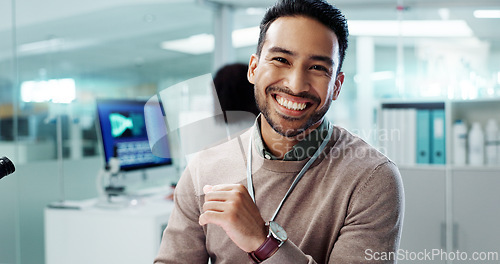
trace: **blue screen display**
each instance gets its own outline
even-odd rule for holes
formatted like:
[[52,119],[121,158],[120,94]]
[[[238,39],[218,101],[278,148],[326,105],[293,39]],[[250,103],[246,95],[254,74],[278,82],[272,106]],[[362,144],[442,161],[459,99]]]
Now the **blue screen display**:
[[[146,101],[126,100],[103,100],[101,99],[97,101],[97,112],[102,141],[104,152],[105,161],[107,165],[111,157],[116,156],[120,161],[120,169],[126,171],[140,169],[157,166],[171,164],[172,160],[169,154],[170,152],[168,144],[164,145],[165,150],[162,151],[168,154],[161,157],[153,155],[148,138],[148,132],[146,128],[146,120],[144,108],[147,104]],[[148,117],[149,119],[162,118],[162,116],[158,117]],[[148,114],[155,113],[154,111],[148,111]],[[166,129],[158,127],[157,129]]]

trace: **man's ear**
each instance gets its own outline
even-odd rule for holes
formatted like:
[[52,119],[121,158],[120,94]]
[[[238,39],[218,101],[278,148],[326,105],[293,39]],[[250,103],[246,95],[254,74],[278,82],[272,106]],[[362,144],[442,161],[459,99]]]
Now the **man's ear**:
[[339,72],[339,73],[336,78],[334,88],[332,100],[336,100],[338,97],[340,93],[344,80],[345,76],[343,72]]
[[255,84],[255,73],[258,63],[258,57],[256,54],[252,54],[251,58],[250,58],[248,70],[247,75],[248,81],[253,84]]

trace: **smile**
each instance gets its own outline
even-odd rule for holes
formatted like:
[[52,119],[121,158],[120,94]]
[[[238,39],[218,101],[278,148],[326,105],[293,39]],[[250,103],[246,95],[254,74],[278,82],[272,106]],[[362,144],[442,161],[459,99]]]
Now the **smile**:
[[278,95],[276,95],[275,98],[279,105],[280,105],[290,110],[298,111],[302,111],[303,110],[307,107],[307,103],[301,102],[294,102],[290,100],[284,98]]

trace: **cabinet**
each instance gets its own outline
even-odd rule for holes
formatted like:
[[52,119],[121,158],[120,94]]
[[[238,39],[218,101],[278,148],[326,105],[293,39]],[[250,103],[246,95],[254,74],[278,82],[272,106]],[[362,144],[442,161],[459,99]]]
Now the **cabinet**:
[[83,204],[91,204],[87,206],[82,206],[79,210],[50,208],[45,208],[45,245],[46,259],[45,264],[73,263],[89,264],[128,263],[132,264],[141,263],[152,263],[158,251],[162,234],[174,205],[172,201],[168,201],[160,197],[137,200],[138,204],[122,208],[102,208],[94,206],[95,201],[87,201]]
[[[453,249],[463,252],[480,252],[485,254],[492,253],[496,253],[496,260],[486,259],[479,262],[481,263],[499,263],[500,247],[500,229],[499,225],[500,219],[500,193],[498,189],[500,185],[500,168],[486,168],[481,169],[464,167],[452,169],[452,199],[453,243]],[[456,261],[456,263],[471,263],[467,261]]]
[[[405,212],[401,243],[400,248],[405,251],[412,252],[421,252],[432,249],[446,249],[446,225],[446,215],[445,176],[445,168],[422,167],[418,168],[414,168],[404,167],[400,168],[405,191]],[[415,260],[407,259],[402,259],[397,263],[415,263]],[[436,259],[434,263],[446,263],[442,260]]]
[[[483,99],[477,100],[458,101],[453,100],[428,102],[422,101],[382,101],[377,112],[377,122],[379,130],[385,129],[384,125],[383,110],[389,108],[395,109],[435,107],[444,109],[445,115],[445,126],[446,162],[442,164],[421,165],[416,162],[404,163],[396,161],[400,170],[403,180],[406,202],[402,237],[400,248],[406,252],[416,253],[435,250],[446,253],[425,261],[431,263],[500,263],[500,229],[497,225],[500,221],[500,193],[497,188],[500,184],[500,164],[493,166],[486,166],[454,165],[453,155],[452,126],[455,120],[460,119],[465,121],[470,130],[471,121],[479,122],[484,128],[488,119],[493,118],[500,124],[500,99]],[[424,261],[403,259],[398,263],[415,263]],[[380,147],[387,146],[382,142],[378,142]],[[395,142],[398,147],[403,142]],[[453,254],[458,252],[462,255]]]

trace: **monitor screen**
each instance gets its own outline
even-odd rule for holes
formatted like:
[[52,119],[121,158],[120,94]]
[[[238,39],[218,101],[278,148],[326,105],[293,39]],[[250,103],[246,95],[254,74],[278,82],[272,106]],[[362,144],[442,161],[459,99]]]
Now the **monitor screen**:
[[99,99],[97,102],[97,113],[106,165],[115,154],[120,161],[120,169],[124,171],[140,169],[163,165],[167,165],[172,163],[172,159],[168,156],[160,157],[153,155],[148,139],[144,109],[146,105],[146,101],[129,100],[105,100]]

